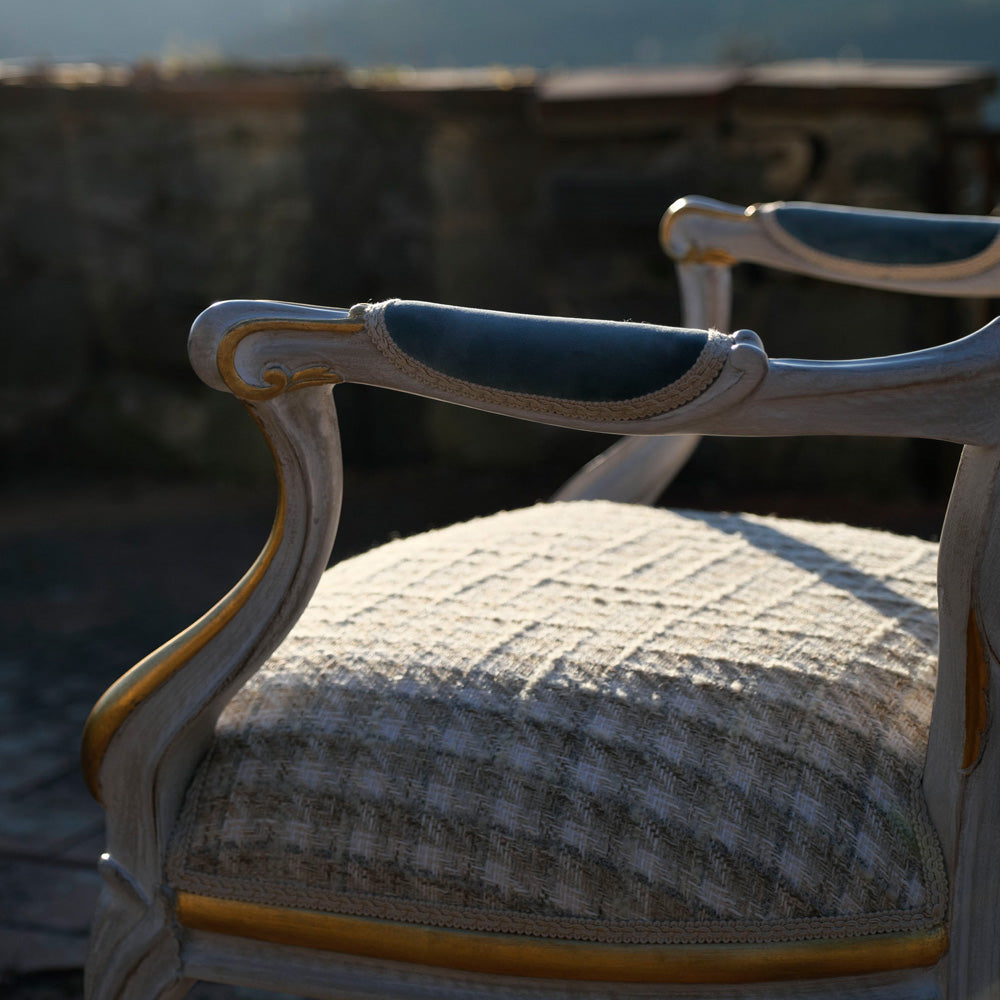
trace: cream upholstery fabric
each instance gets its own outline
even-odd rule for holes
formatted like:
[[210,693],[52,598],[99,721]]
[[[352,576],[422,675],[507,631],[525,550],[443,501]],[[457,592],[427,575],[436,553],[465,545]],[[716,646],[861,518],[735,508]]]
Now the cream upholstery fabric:
[[190,790],[169,861],[174,887],[213,896],[460,928],[620,942],[768,941],[926,928],[942,921],[946,878],[918,788],[935,675],[935,545],[872,531],[748,516],[709,515],[595,502],[537,506],[393,543],[329,570],[299,626],[219,719],[216,742]]

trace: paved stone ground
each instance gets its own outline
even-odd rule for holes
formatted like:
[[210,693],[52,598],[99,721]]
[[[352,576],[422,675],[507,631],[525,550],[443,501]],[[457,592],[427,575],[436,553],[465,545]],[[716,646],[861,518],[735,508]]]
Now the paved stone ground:
[[[87,931],[98,887],[95,863],[102,848],[102,814],[84,788],[78,765],[79,738],[88,710],[105,687],[129,666],[199,616],[236,581],[255,556],[270,526],[271,498],[211,487],[123,483],[86,486],[59,483],[0,496],[0,789],[0,998],[7,1000],[66,1000],[80,996]],[[394,533],[407,533],[507,506],[523,505],[547,494],[559,481],[560,470],[526,474],[460,474],[420,468],[352,476],[348,481],[336,557],[360,551]],[[193,993],[194,1000],[228,1000],[275,997],[265,992],[204,985]],[[897,512],[895,527],[908,531],[934,530],[940,510]],[[870,524],[865,511],[849,511],[832,500],[830,510],[786,509],[789,514],[837,515]],[[764,498],[748,508],[772,511],[776,506]]]
[[[0,993],[11,998],[76,997],[82,992],[81,971],[98,882],[95,863],[103,844],[103,815],[82,784],[78,754],[80,733],[91,704],[116,675],[201,611],[239,575],[239,563],[248,561],[268,518],[262,504],[240,501],[234,517],[219,519],[228,498],[213,490],[122,487],[35,491],[5,498],[0,508],[0,699]],[[190,599],[178,582],[187,575],[198,580]]]
[[[0,785],[0,996],[5,1000],[39,1000],[80,997],[88,928],[98,887],[95,864],[103,845],[101,810],[87,793],[79,773],[79,738],[89,709],[106,686],[128,667],[198,617],[241,576],[267,535],[272,514],[271,498],[212,487],[124,483],[84,486],[59,483],[0,496]],[[394,533],[408,533],[506,505],[528,503],[548,492],[545,476],[460,476],[437,469],[358,475],[348,481],[337,555],[341,557],[369,547]],[[274,993],[200,985],[194,1000],[273,997]]]

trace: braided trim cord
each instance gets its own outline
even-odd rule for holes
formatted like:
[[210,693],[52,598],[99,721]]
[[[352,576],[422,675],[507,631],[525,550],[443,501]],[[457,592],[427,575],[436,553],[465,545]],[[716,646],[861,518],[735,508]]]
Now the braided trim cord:
[[413,358],[398,346],[389,332],[385,319],[385,308],[399,300],[393,299],[367,306],[364,318],[366,332],[380,353],[403,373],[429,387],[476,401],[565,417],[614,421],[643,419],[663,414],[691,402],[706,391],[722,371],[732,345],[732,337],[713,330],[708,332],[708,338],[694,365],[677,380],[653,392],[622,401],[604,402],[579,401],[492,388],[447,375]]
[[[928,877],[927,903],[918,909],[885,911],[860,915],[791,918],[782,920],[714,919],[647,922],[555,917],[474,906],[462,906],[414,901],[392,896],[329,893],[296,883],[284,884],[278,880],[263,885],[258,879],[207,875],[185,869],[184,864],[192,831],[187,827],[180,832],[182,846],[169,861],[169,875],[173,888],[230,901],[303,908],[323,913],[379,919],[397,923],[425,925],[451,930],[519,935],[543,939],[583,941],[608,944],[675,945],[702,944],[772,944],[854,938],[904,932],[929,932],[945,926],[947,883],[940,846],[925,827],[916,835]],[[929,822],[920,781],[913,785],[914,808]]]
[[[839,915],[757,920],[745,918],[684,919],[661,921],[632,921],[519,913],[509,909],[434,903],[387,895],[330,892],[297,882],[205,874],[186,867],[194,831],[190,819],[175,832],[166,873],[173,888],[235,902],[257,903],[462,931],[520,935],[542,939],[581,941],[604,944],[669,945],[708,944],[772,944],[854,938],[904,932],[930,932],[945,926],[948,883],[940,845],[933,834],[920,778],[911,785],[912,809],[924,821],[915,833],[927,880],[925,905],[909,910],[890,910],[853,915]],[[205,782],[200,774],[188,795],[199,796]]]

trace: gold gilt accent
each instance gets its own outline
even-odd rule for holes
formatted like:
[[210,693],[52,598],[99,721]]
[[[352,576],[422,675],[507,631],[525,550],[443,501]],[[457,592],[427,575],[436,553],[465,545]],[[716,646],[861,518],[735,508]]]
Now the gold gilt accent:
[[644,983],[746,983],[866,974],[933,965],[948,949],[945,929],[827,940],[760,943],[651,945],[613,944],[538,938],[508,934],[472,932],[214,898],[181,891],[176,896],[177,920],[188,929],[220,933],[272,943],[470,972],[555,979]]
[[967,630],[965,690],[965,736],[962,766],[963,771],[969,772],[979,761],[988,721],[988,704],[989,670],[981,633],[974,609],[970,606]]
[[[286,510],[286,490],[280,467],[272,448],[279,479],[279,498],[273,527],[265,546],[252,566],[232,590],[200,619],[138,663],[109,687],[94,706],[85,726],[81,754],[84,777],[91,794],[100,802],[100,767],[112,738],[131,712],[180,669],[224,628],[247,602],[268,569],[283,538]],[[296,333],[311,332],[349,334],[364,330],[364,323],[356,317],[364,308],[363,304],[341,319],[325,320],[254,319],[234,325],[223,337],[217,353],[219,371],[228,388],[242,400],[264,400],[293,389],[339,382],[343,378],[326,365],[316,365],[291,373],[276,364],[263,373],[264,386],[254,386],[242,379],[235,367],[235,352],[244,338],[258,332],[286,331]],[[247,407],[251,415],[259,423],[255,414]]]
[[251,567],[231,591],[196,622],[131,668],[107,689],[92,709],[84,728],[81,755],[84,779],[93,797],[101,803],[100,767],[111,740],[130,713],[209,643],[234,617],[246,603],[263,578],[279,547],[284,533],[286,510],[286,490],[280,467],[276,461],[279,483],[278,503],[272,529],[264,547]]
[[684,255],[676,260],[680,264],[701,264],[730,267],[738,263],[738,258],[720,248],[702,248],[693,244]]
[[235,356],[240,343],[248,336],[260,332],[325,333],[342,335],[356,333],[364,329],[364,322],[358,319],[354,309],[343,319],[319,320],[255,319],[236,324],[227,331],[220,344],[217,355],[218,370],[228,388],[236,397],[255,401],[268,399],[285,392],[309,386],[339,383],[344,378],[328,366],[318,365],[290,373],[281,365],[274,365],[266,369],[261,376],[266,385],[254,385],[245,381],[236,369]]
[[[668,210],[662,217],[659,236],[661,247],[670,257],[669,242],[674,227],[682,215],[697,215],[734,222],[748,220],[755,215],[759,206],[755,204],[748,207],[741,212],[710,207],[686,201],[681,207],[672,211]],[[719,266],[733,266],[739,260],[722,248],[702,248],[694,245],[679,259],[679,263],[713,264]]]

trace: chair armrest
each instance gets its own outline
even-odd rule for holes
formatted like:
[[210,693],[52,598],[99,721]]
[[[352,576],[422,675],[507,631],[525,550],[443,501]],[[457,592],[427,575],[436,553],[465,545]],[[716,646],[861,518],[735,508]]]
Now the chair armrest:
[[248,400],[263,400],[302,386],[349,381],[378,385],[526,419],[584,429],[621,433],[658,433],[671,423],[674,411],[702,414],[731,405],[751,392],[763,376],[767,363],[757,336],[745,330],[731,337],[717,332],[628,323],[521,315],[408,301],[393,300],[336,310],[282,303],[227,302],[214,305],[196,321],[191,337],[191,358],[205,382]]
[[297,388],[348,381],[366,383],[539,422],[619,434],[654,435],[682,432],[736,436],[765,436],[842,434],[936,438],[965,444],[1000,445],[1000,420],[983,401],[1000,392],[1000,319],[962,340],[909,354],[849,361],[769,360],[757,335],[745,330],[732,334],[638,324],[522,315],[394,300],[337,310],[282,303],[226,302],[213,306],[198,318],[192,331],[192,360],[205,381],[251,401],[294,396]]
[[273,531],[253,568],[213,609],[114,683],[96,704],[86,724],[82,752],[85,778],[107,812],[109,857],[103,869],[113,890],[154,899],[172,825],[193,769],[211,741],[214,723],[225,704],[285,636],[306,605],[326,565],[336,531],[342,487],[338,430],[330,386],[345,381],[373,384],[532,420],[596,430],[653,434],[673,423],[730,409],[751,394],[766,373],[767,361],[757,336],[745,331],[732,337],[707,331],[525,316],[394,301],[343,310],[273,302],[226,302],[209,307],[195,322],[188,345],[192,363],[204,382],[237,395],[263,431],[274,453],[280,489]]
[[665,251],[680,264],[713,264],[727,267],[744,260],[829,280],[891,290],[947,296],[984,296],[1000,294],[1000,220],[989,217],[953,216],[780,202],[752,206],[745,209],[695,196],[676,201],[666,212],[661,223],[661,242]]
[[[890,290],[954,296],[1000,296],[1000,218],[944,216],[782,202],[742,208],[698,196],[677,200],[662,217],[661,242],[666,253],[677,261],[685,324],[729,329],[730,268],[741,261],[754,262],[829,280]],[[616,443],[561,488],[556,499],[603,497],[652,503],[675,476],[697,444],[697,438],[689,435],[656,441]]]

